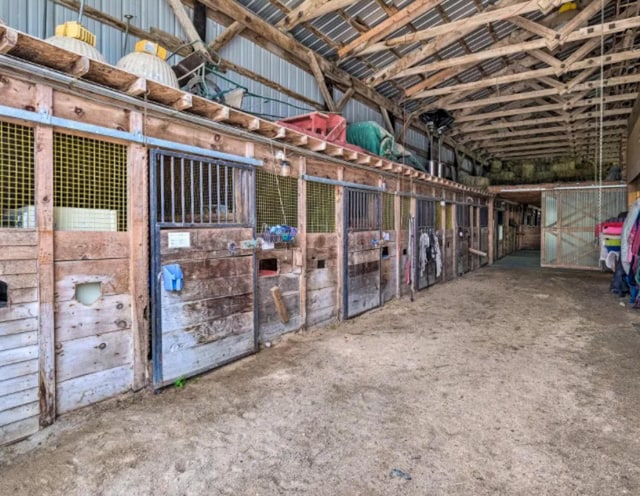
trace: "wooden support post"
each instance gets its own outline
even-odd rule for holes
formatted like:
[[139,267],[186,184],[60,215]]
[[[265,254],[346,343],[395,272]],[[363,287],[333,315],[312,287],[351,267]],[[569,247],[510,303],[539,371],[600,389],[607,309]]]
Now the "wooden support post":
[[280,318],[281,322],[285,324],[289,322],[289,315],[283,300],[280,288],[276,286],[270,289],[271,293],[275,306]]
[[[413,225],[415,231],[416,227],[417,201],[416,196],[417,192],[415,183],[411,180],[410,187],[411,196],[410,201],[410,215],[414,220]],[[418,246],[417,237],[417,233],[414,232],[414,246],[411,247],[411,251],[414,261],[410,261],[410,267],[417,268],[417,244]],[[412,302],[413,300],[413,296],[417,291],[416,271],[411,274],[411,280]],[[411,232],[409,237],[411,240]]]
[[[345,284],[348,282],[344,280],[345,262],[344,240],[346,235],[344,221],[344,207],[345,197],[344,192],[345,188],[341,186],[336,186],[335,195],[336,206],[335,213],[336,236],[337,244],[337,293],[336,297],[339,320],[342,320],[344,315],[344,302],[343,297],[345,289]],[[337,178],[340,182],[344,180],[344,166],[338,166],[337,171]]]
[[[149,237],[148,214],[148,159],[147,150],[144,146],[137,144],[129,144],[127,153],[129,213],[128,223],[129,227],[130,258],[129,265],[130,270],[129,283],[132,304],[131,313],[132,320],[133,364],[133,389],[138,390],[144,387],[148,381],[148,347],[150,328],[150,323],[148,319],[149,309],[149,287],[148,283],[149,265],[148,241]],[[138,112],[131,112],[129,127],[130,132],[143,132],[143,115]]]
[[333,97],[326,82],[325,76],[313,51],[309,51],[309,58],[310,68],[317,82],[321,94],[330,112],[338,112],[338,109],[333,99]]
[[[453,269],[453,278],[458,278],[458,257],[457,248],[459,241],[458,235],[457,216],[456,211],[457,207],[456,203],[452,203],[451,206],[452,224],[453,228],[452,243],[452,249],[453,257],[452,255]],[[456,196],[454,193],[454,200]]]
[[488,222],[489,226],[488,243],[488,262],[490,266],[494,263],[495,253],[495,221],[494,198],[490,197],[488,200]]
[[194,51],[200,52],[204,54],[208,57],[209,53],[206,46],[197,31],[187,13],[184,6],[180,0],[166,0],[173,11],[176,18],[183,29],[189,40],[192,44]]
[[[481,248],[482,232],[480,225],[480,207],[474,207],[475,215],[475,221],[476,243],[474,247],[478,250],[482,249]],[[476,268],[480,268],[482,264],[482,260],[479,260],[476,265]]]
[[396,298],[401,298],[402,276],[402,245],[401,240],[402,228],[401,224],[402,216],[402,197],[398,194],[401,186],[400,181],[396,178],[396,188],[395,186],[396,193],[394,197],[394,209],[396,249],[396,263],[394,268],[396,276],[396,289],[395,287]]
[[307,210],[307,182],[301,178],[306,172],[306,161],[305,157],[299,157],[299,164],[298,193],[298,233],[299,249],[301,253],[301,260],[299,286],[300,327],[305,329],[307,320],[307,218],[306,214]]
[[[35,189],[36,219],[38,234],[38,298],[39,316],[38,321],[40,426],[44,427],[53,423],[56,415],[56,379],[55,356],[55,320],[54,235],[53,135],[53,127],[37,126],[35,132]],[[52,88],[41,85],[36,85],[36,110],[40,113],[51,113],[52,105]]]

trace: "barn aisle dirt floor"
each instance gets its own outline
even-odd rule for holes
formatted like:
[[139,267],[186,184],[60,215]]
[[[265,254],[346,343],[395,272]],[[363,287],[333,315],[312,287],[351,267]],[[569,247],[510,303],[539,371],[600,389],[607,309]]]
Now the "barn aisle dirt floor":
[[[609,274],[503,269],[494,266],[421,293],[413,304],[404,299],[344,324],[294,335],[253,357],[188,382],[185,388],[125,396],[69,415],[26,442],[0,450],[0,495],[289,495],[600,495],[640,494],[640,313],[620,304],[622,300],[608,293]],[[411,480],[390,476],[394,468],[411,475]]]

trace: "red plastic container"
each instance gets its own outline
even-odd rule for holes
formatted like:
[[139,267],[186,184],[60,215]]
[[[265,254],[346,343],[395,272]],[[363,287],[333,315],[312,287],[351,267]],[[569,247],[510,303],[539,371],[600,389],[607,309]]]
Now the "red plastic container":
[[340,144],[346,144],[346,135],[347,121],[341,116],[337,114],[331,114],[316,112],[309,113],[277,121],[277,124],[287,127],[324,140]]

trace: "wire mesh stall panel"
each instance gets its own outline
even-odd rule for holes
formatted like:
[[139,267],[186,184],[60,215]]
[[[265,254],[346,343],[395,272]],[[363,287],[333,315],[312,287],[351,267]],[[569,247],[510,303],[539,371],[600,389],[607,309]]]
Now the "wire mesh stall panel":
[[339,265],[338,260],[338,237],[336,233],[336,185],[312,181],[307,181],[306,188],[306,208],[307,230],[306,264],[307,270],[306,323],[309,326],[317,325],[337,319],[338,300],[337,295]]
[[133,343],[130,278],[130,253],[129,248],[127,147],[117,143],[56,132],[53,137],[53,193],[55,241],[54,263],[55,281],[55,327],[57,398],[57,412],[62,413],[113,396],[129,389],[132,383]]
[[254,236],[254,170],[242,164],[155,150],[150,157],[151,182],[150,200],[152,243],[151,279],[152,283],[152,337],[154,384],[158,387],[224,364],[253,352],[256,348],[254,314],[256,262],[252,247]]
[[607,187],[600,190],[595,187],[579,189],[558,189],[542,193],[543,218],[542,233],[543,242],[542,265],[550,267],[585,269],[599,269],[599,249],[595,242],[595,227],[599,223],[618,216],[622,212],[627,211],[627,198],[626,185],[612,188]]
[[0,445],[11,442],[37,431],[39,427],[39,393],[38,386],[39,364],[38,329],[38,279],[37,274],[38,238],[35,230],[34,151],[34,132],[32,128],[0,121]]
[[385,302],[394,298],[396,294],[396,271],[398,252],[398,245],[396,235],[395,200],[395,195],[391,193],[382,193],[382,227],[381,252],[381,283],[382,301]]
[[410,278],[407,276],[410,272],[409,250],[408,247],[410,238],[409,234],[409,230],[411,214],[411,196],[400,196],[400,233],[398,243],[398,254],[400,257],[400,295],[409,294],[410,288],[407,282]]
[[418,198],[416,201],[415,244],[415,271],[416,289],[421,290],[435,284],[437,277],[437,254],[439,254],[441,249],[440,242],[437,235],[436,212],[436,201],[432,199],[424,199]]
[[[479,212],[480,238],[480,251],[488,254],[489,250],[489,207],[480,207]],[[481,260],[482,265],[486,265],[488,262],[488,257],[483,257]]]
[[71,135],[54,133],[54,226],[56,230],[65,231],[127,231],[127,148],[123,145]]
[[381,305],[381,286],[380,282],[381,256],[380,244],[382,215],[381,208],[381,193],[376,191],[346,188],[345,193],[345,221],[346,233],[344,237],[345,243],[345,272],[344,317],[349,318]]
[[456,205],[456,234],[457,238],[456,249],[456,269],[458,274],[463,274],[471,271],[469,251],[471,240],[470,208],[468,204],[461,203]]
[[[257,213],[259,235],[265,242],[258,253],[259,275],[257,288],[258,330],[260,340],[266,342],[281,334],[299,329],[301,325],[300,298],[300,281],[301,269],[293,263],[293,254],[297,245],[298,209],[298,178],[284,177],[261,170],[256,170],[256,191]],[[287,322],[283,321],[274,302],[274,297],[281,302],[287,313]],[[320,224],[324,221],[316,216],[311,218]]]

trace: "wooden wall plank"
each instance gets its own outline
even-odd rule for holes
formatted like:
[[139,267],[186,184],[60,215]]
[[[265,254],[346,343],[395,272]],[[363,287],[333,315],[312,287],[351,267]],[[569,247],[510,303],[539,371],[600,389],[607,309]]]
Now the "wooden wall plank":
[[118,394],[126,392],[131,387],[132,379],[132,369],[131,365],[125,365],[100,371],[65,381],[59,384],[57,389],[58,399],[58,413],[63,413],[77,409],[112,397]]
[[7,365],[38,358],[38,345],[29,346],[0,351],[0,366]]
[[101,259],[128,258],[130,250],[129,243],[129,232],[83,232],[80,236],[77,232],[67,231],[56,231],[54,234],[54,240],[56,248],[55,253],[55,261],[62,261],[92,260]]
[[88,306],[74,300],[56,302],[55,314],[56,318],[55,328],[58,343],[93,335],[101,335],[106,333],[131,329],[131,297],[127,294],[102,296],[92,305]]
[[[31,373],[29,374],[16,376],[10,379],[0,381],[0,397],[5,395],[38,387],[38,373]],[[37,360],[32,360],[32,362],[37,364]],[[1,421],[0,425],[2,425]]]
[[13,442],[18,441],[38,431],[40,423],[39,422],[39,415],[3,426],[0,430],[0,445]]
[[12,423],[24,420],[24,419],[36,416],[39,414],[39,403],[36,398],[35,401],[12,408],[6,410],[0,411],[0,425],[5,426]]
[[20,229],[0,229],[0,247],[3,247],[3,252],[5,247],[29,246],[33,247],[37,247],[38,243],[38,234],[36,230]]
[[[36,387],[13,393],[0,397],[0,412],[14,408],[29,403],[38,401],[38,388]],[[1,421],[0,425],[2,425]]]
[[37,344],[38,340],[37,331],[31,331],[29,332],[11,334],[7,336],[0,336],[0,351],[11,350],[9,349],[19,348],[27,346],[31,346]]
[[[31,358],[6,365],[0,365],[0,381],[5,381],[25,375],[29,374],[38,373],[38,365],[37,352],[32,354]],[[0,382],[0,392],[3,391],[2,386],[3,382]]]
[[[23,246],[17,245],[15,246],[3,246],[0,250],[0,261],[9,260],[16,260],[37,259],[37,246]],[[0,237],[4,236],[4,234],[0,232]]]
[[4,322],[0,321],[0,335],[6,335],[31,331],[38,329],[38,321],[37,317],[33,317],[29,318],[25,318],[18,321],[14,321]]
[[64,261],[55,263],[55,289],[57,302],[74,300],[76,284],[100,282],[102,295],[115,295],[129,293],[129,263],[127,259],[114,259],[112,260],[94,260]]
[[132,353],[131,334],[129,330],[105,333],[99,336],[94,335],[68,341],[57,343],[56,352],[56,376],[59,384],[70,379],[121,366],[131,366],[132,360]]

